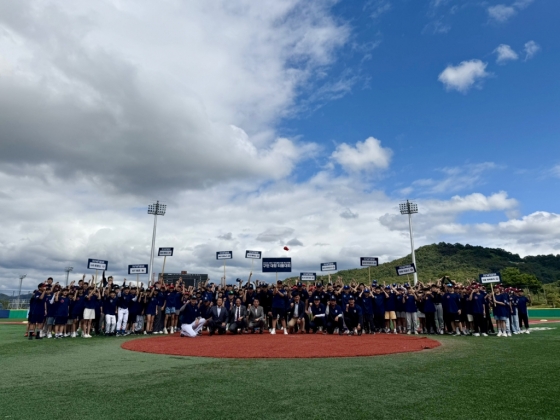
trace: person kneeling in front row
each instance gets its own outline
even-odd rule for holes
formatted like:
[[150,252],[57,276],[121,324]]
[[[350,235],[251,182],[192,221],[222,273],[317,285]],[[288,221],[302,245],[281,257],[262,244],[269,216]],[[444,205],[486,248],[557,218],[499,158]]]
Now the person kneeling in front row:
[[200,306],[194,293],[190,298],[189,302],[185,303],[179,310],[177,314],[181,323],[181,337],[196,337],[202,329],[207,321],[201,317]]

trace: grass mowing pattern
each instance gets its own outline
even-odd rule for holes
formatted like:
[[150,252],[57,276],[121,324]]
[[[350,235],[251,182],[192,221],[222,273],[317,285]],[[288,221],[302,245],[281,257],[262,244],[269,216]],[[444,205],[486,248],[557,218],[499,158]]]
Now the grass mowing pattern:
[[[125,351],[119,347],[124,339],[106,338],[29,341],[23,338],[23,327],[16,325],[0,325],[0,419],[154,419],[181,418],[220,419],[225,418],[290,419],[483,419],[558,419],[560,411],[558,388],[560,381],[560,328],[510,338],[482,337],[438,337],[444,345],[428,352],[365,358],[288,360],[212,359],[155,355]],[[558,323],[546,327],[560,327]]]

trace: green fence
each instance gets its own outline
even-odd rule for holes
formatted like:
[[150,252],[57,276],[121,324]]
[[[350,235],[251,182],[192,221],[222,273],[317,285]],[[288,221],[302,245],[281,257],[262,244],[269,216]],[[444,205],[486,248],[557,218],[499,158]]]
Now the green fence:
[[27,310],[23,309],[24,310],[15,310],[11,309],[9,313],[9,318],[12,319],[25,319],[27,316]]
[[529,308],[528,311],[529,318],[534,319],[560,318],[560,309],[553,308],[549,308],[535,309]]

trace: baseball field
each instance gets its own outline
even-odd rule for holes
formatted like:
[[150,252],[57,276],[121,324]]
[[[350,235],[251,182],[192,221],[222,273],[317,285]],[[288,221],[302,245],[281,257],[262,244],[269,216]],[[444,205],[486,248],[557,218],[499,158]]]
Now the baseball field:
[[[541,324],[531,333],[506,338],[437,336],[440,345],[432,349],[369,357],[348,357],[276,359],[191,357],[147,353],[122,349],[123,343],[133,340],[157,340],[162,337],[95,337],[91,339],[58,339],[28,340],[23,337],[24,324],[0,324],[0,419],[223,419],[227,418],[288,419],[560,419],[560,323]],[[203,340],[227,354],[227,346],[243,347],[245,336],[232,337],[231,344],[223,337],[204,336],[193,339],[169,337],[187,348],[196,340]],[[303,336],[299,337],[305,349],[305,338],[310,337],[310,352],[321,337]],[[342,337],[350,348],[366,337]],[[280,342],[291,337],[279,335],[270,337]],[[371,345],[383,345],[390,337],[385,338]],[[254,338],[250,346],[258,345]]]

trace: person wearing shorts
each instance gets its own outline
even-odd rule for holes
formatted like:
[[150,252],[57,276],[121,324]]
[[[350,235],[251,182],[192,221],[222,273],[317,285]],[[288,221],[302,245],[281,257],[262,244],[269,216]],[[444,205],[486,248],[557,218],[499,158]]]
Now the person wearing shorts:
[[42,330],[46,312],[45,300],[46,290],[46,285],[41,282],[38,286],[38,290],[35,291],[30,301],[30,308],[28,322],[28,339],[31,340],[35,334],[35,339],[42,339]]
[[171,334],[175,332],[173,328],[173,323],[172,325],[173,318],[176,313],[176,299],[178,294],[173,285],[169,285],[169,290],[165,292],[165,297],[166,301],[165,308],[165,316],[163,333],[166,334],[171,333]]
[[55,312],[55,339],[59,339],[64,337],[64,333],[68,319],[69,315],[70,297],[68,296],[69,292],[68,288],[64,288],[56,293],[54,300]]
[[284,334],[288,334],[286,327],[286,306],[287,294],[285,290],[283,289],[281,281],[278,281],[276,285],[271,292],[272,296],[272,325],[271,334],[276,334],[276,327],[279,316],[284,330]]
[[384,317],[385,321],[385,332],[387,333],[391,332],[391,320],[393,323],[393,333],[397,335],[396,322],[397,317],[396,314],[396,293],[394,289],[390,286],[385,286],[384,295],[385,295],[385,299],[384,303],[385,311]]

